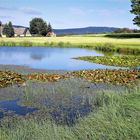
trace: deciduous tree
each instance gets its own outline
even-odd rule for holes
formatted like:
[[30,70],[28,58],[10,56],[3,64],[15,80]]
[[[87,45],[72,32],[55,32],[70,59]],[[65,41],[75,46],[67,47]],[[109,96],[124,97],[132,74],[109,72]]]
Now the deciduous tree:
[[7,23],[9,24],[5,24],[3,31],[3,34],[7,36],[5,37],[14,37],[14,33],[15,35],[14,30],[14,29],[12,25],[12,22]]
[[132,3],[131,8],[132,6],[131,14],[132,12],[135,16],[136,15],[134,19],[133,20],[135,25],[138,25],[140,28],[140,0],[131,0]]
[[30,31],[32,35],[46,36],[47,34],[47,23],[41,18],[35,18],[31,20],[30,23]]

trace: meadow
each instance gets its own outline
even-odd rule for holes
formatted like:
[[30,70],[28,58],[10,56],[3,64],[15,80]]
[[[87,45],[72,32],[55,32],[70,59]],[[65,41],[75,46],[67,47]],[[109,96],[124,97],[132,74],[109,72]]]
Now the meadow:
[[[107,37],[107,35],[105,34],[98,34],[92,35],[80,35],[72,36],[74,35],[69,36],[59,37],[49,37],[51,38],[45,37],[25,37],[7,38],[0,38],[0,46],[44,46],[63,47],[80,47],[94,49],[104,51],[112,51],[136,53],[140,53],[140,40],[139,38],[135,38],[135,36],[131,36],[131,38],[122,38],[116,37],[118,38],[112,37]],[[130,34],[126,35],[129,36],[129,35]]]

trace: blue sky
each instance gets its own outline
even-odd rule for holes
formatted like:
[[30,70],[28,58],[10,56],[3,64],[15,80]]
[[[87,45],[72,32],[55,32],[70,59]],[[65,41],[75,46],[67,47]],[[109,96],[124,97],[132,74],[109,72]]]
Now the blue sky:
[[44,18],[47,22],[51,22],[53,28],[71,28],[78,27],[97,26],[101,26],[120,27],[124,27],[135,28],[137,27],[133,25],[132,19],[135,17],[129,12],[131,8],[130,5],[131,5],[130,0],[0,0],[0,20],[4,23],[10,21],[11,21],[16,25],[20,25],[29,26],[29,21],[34,17],[40,17]]

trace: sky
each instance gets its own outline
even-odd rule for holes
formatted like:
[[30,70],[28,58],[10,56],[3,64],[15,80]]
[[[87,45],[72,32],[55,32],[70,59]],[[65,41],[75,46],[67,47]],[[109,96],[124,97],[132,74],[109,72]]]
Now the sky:
[[135,17],[129,12],[131,9],[131,4],[130,0],[0,0],[0,22],[1,20],[4,24],[5,23],[11,20],[14,25],[18,25],[29,26],[29,22],[35,17],[40,17],[44,19],[46,21],[51,23],[53,28],[59,29],[66,28],[76,28],[80,27],[97,26],[119,27],[137,28],[137,27],[133,25],[133,21],[131,20]]

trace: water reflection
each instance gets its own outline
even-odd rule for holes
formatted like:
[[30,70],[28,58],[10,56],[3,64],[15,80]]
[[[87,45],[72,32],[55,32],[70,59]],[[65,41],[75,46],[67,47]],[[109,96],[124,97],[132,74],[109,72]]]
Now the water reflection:
[[31,59],[36,60],[34,61],[39,61],[43,59],[45,56],[40,54],[31,54]]
[[24,116],[29,113],[31,113],[38,110],[36,109],[38,108],[32,108],[24,106],[21,106],[17,104],[18,100],[7,100],[3,101],[0,101],[0,109],[4,111],[2,112],[0,112],[0,118],[2,118],[7,115],[4,115],[4,113],[8,113],[9,111],[15,114]]

